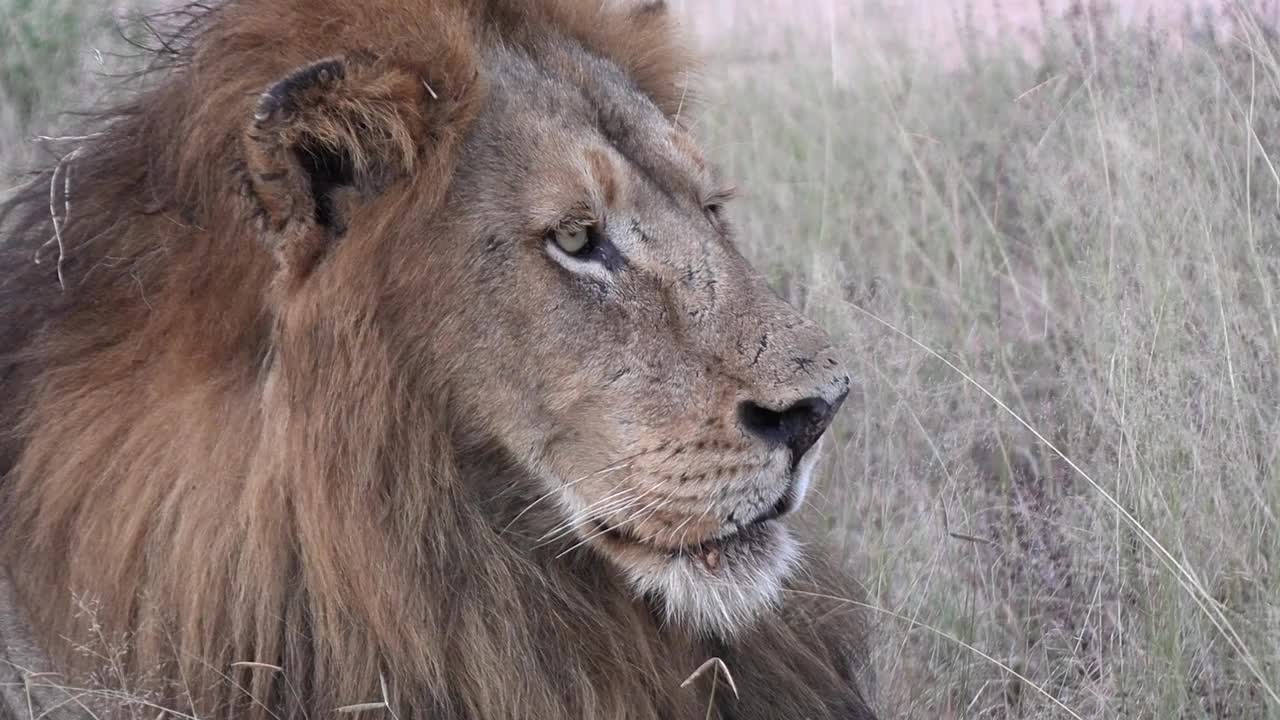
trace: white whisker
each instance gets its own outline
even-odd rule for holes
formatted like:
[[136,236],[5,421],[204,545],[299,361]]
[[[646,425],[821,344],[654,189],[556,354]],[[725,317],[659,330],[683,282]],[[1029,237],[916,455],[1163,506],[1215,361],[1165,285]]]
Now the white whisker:
[[631,506],[643,499],[643,496],[636,496],[632,495],[616,499],[612,502],[602,505],[598,502],[589,507],[590,512],[575,513],[574,516],[559,524],[553,530],[546,533],[534,547],[534,549],[540,548],[550,544],[573,532],[579,525],[589,521],[594,517],[602,517],[616,512],[625,511]]
[[603,475],[623,469],[629,468],[632,464],[629,459],[590,474],[582,476],[559,487],[554,488],[544,493],[528,505],[521,511],[500,531],[499,535],[505,534],[509,529],[534,507],[546,499],[585,480]]

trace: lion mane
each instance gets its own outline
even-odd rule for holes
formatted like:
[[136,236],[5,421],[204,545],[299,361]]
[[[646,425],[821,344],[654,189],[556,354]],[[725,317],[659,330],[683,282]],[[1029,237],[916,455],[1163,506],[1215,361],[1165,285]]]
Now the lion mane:
[[[306,245],[273,258],[260,241],[264,219],[243,190],[245,126],[264,90],[295,69],[327,57],[410,57],[416,74],[390,79],[352,112],[358,122],[329,126],[320,144],[346,146],[345,164],[375,187],[411,167],[435,189],[388,208],[382,227],[414,222],[439,208],[468,126],[487,92],[483,42],[515,45],[571,41],[615,63],[662,109],[684,104],[691,65],[660,1],[628,6],[591,0],[232,0],[210,6],[197,3],[163,16],[152,65],[130,98],[105,112],[0,209],[0,555],[34,632],[71,685],[102,675],[87,647],[95,638],[118,647],[119,683],[145,686],[149,702],[200,717],[323,717],[339,707],[385,699],[401,718],[689,718],[705,714],[710,675],[682,688],[691,672],[714,656],[731,668],[740,696],[720,690],[715,703],[721,718],[869,718],[859,679],[865,658],[858,612],[829,594],[846,584],[815,558],[783,607],[734,639],[707,638],[666,626],[590,555],[552,564],[512,539],[467,489],[470,478],[501,472],[502,461],[458,445],[456,429],[465,422],[449,397],[424,398],[397,370],[402,360],[386,349],[362,278],[349,276],[341,298],[324,307],[302,301],[290,311],[308,322],[283,322],[273,311],[282,262],[306,263]],[[427,92],[431,116],[416,117],[429,148],[385,126],[398,111],[378,98]],[[439,272],[430,268],[397,266],[387,257],[387,273]],[[380,166],[361,153],[372,145],[388,162]]]

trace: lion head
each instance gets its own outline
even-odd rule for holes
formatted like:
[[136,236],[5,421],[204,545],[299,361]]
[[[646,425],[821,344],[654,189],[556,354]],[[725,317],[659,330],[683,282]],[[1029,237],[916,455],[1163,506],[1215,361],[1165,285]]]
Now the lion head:
[[409,281],[399,288],[406,306],[431,291],[456,299],[446,317],[433,318],[428,341],[423,318],[410,314],[397,336],[419,339],[421,374],[451,364],[447,385],[477,435],[498,444],[559,512],[546,532],[563,532],[616,564],[639,594],[655,596],[668,616],[697,629],[729,636],[773,601],[797,554],[785,520],[805,499],[818,441],[848,392],[849,380],[821,330],[774,294],[733,245],[728,186],[684,129],[611,64],[577,49],[560,49],[543,63],[581,70],[560,76],[518,57],[494,56],[486,110],[479,114],[463,147],[453,189],[430,234],[455,239],[439,256],[455,272],[431,279],[433,290]]
[[[737,656],[770,697],[742,702],[735,717],[769,717],[782,699],[813,717],[866,717],[855,680],[857,625],[839,613],[805,614],[812,601],[782,595],[800,559],[791,519],[809,489],[818,443],[849,392],[849,378],[822,330],[776,296],[733,245],[731,189],[687,128],[689,68],[662,3],[483,0],[375,2],[233,0],[208,11],[181,13],[166,74],[7,206],[10,243],[0,284],[0,363],[0,420],[15,430],[0,441],[6,565],[50,645],[85,630],[71,597],[92,596],[102,626],[129,639],[129,667],[176,678],[200,708],[319,707],[380,684],[428,717],[586,717],[668,717],[681,706],[670,681],[697,658]],[[253,703],[211,689],[236,660],[260,664],[236,685]],[[49,218],[47,188],[65,186],[68,217]],[[524,658],[526,680],[497,677],[511,658]],[[262,678],[262,664],[294,678]]]

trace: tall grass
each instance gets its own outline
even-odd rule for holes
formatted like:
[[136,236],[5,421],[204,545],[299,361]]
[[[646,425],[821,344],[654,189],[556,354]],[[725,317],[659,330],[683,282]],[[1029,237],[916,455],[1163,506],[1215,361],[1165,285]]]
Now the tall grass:
[[[829,443],[821,499],[832,544],[863,578],[877,624],[878,697],[886,716],[917,718],[1280,718],[1280,293],[1280,51],[1263,24],[1239,16],[1227,27],[1188,29],[1177,49],[1146,28],[1118,29],[1098,7],[1069,21],[1049,20],[1034,45],[979,38],[943,52],[823,16],[833,3],[801,2],[801,31],[792,37],[747,14],[716,47],[698,131],[743,191],[734,211],[743,247],[787,295],[835,332],[861,387]],[[100,16],[69,0],[0,0],[0,158],[9,168],[33,157],[32,135],[58,125],[54,110],[91,104],[101,49],[112,46]],[[755,52],[768,33],[770,53]]]
[[878,655],[881,703],[892,718],[1280,718],[1280,256],[1279,57],[1271,34],[1249,16],[1234,16],[1232,26],[1187,27],[1178,49],[1149,28],[1118,29],[1098,7],[1071,20],[1051,20],[1035,52],[989,40],[958,48],[954,61],[849,25],[836,30],[879,40],[850,54],[821,51],[826,30],[799,38],[783,58],[751,59],[747,45],[727,47],[727,60],[711,67],[709,114],[700,130],[746,191],[737,211],[742,244],[788,295],[836,332],[861,383],[828,457],[825,499],[833,540],[865,580],[871,604],[880,609]]
[[[0,167],[5,175],[45,157],[57,128],[75,126],[75,113],[94,109],[104,99],[102,94],[116,90],[124,73],[138,65],[140,54],[126,39],[126,35],[141,36],[146,30],[137,26],[126,33],[121,19],[142,9],[153,9],[161,0],[126,0],[92,3],[75,0],[0,0]],[[5,181],[0,191],[12,184]]]

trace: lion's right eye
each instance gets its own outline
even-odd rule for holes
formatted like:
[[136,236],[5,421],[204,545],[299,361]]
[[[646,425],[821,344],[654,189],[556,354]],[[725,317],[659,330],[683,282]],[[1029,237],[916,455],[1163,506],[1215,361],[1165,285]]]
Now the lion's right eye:
[[572,230],[561,230],[555,231],[553,240],[560,249],[571,256],[577,256],[589,250],[590,239],[588,229],[583,227]]
[[548,232],[547,238],[548,242],[554,244],[555,248],[572,258],[582,260],[588,259],[593,253],[598,245],[596,228],[589,225],[571,225]]
[[625,256],[609,240],[603,224],[595,222],[571,222],[546,232],[544,243],[546,255],[557,264],[574,274],[590,276],[603,283],[608,283],[613,275],[623,270],[627,264]]

